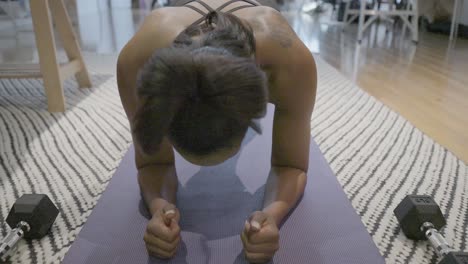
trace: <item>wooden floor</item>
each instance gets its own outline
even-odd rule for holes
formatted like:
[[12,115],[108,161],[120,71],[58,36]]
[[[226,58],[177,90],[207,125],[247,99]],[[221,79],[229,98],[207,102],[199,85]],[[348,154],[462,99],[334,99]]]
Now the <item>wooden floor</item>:
[[[408,37],[402,38],[401,27],[387,33],[383,24],[373,26],[367,33],[361,45],[356,42],[357,26],[353,25],[343,33],[340,26],[329,24],[321,18],[307,17],[303,14],[294,18],[293,26],[301,36],[304,36],[308,46],[327,62],[339,70],[364,90],[403,116],[415,126],[463,160],[468,164],[468,40],[458,40],[454,43],[449,43],[448,36],[434,34],[426,32],[421,32],[419,45],[414,45]],[[312,26],[305,26],[308,22]]]

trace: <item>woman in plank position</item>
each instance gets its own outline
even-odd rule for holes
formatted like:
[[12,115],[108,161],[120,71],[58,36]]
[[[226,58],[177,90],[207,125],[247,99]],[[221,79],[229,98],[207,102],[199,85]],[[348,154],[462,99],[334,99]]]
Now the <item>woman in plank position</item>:
[[306,184],[310,135],[310,121],[315,99],[317,77],[315,63],[311,53],[296,35],[282,15],[276,10],[251,0],[196,0],[184,5],[168,7],[155,10],[147,17],[139,30],[124,48],[119,56],[117,68],[118,86],[122,102],[131,125],[136,152],[136,162],[141,193],[152,216],[148,224],[144,238],[149,253],[162,258],[169,258],[175,255],[180,239],[179,219],[184,216],[176,209],[177,176],[174,161],[174,148],[189,162],[200,165],[212,165],[221,163],[237,153],[248,127],[253,125],[251,120],[265,116],[267,102],[275,104],[271,164],[271,169],[266,185],[263,210],[255,212],[247,219],[241,236],[247,260],[254,263],[262,263],[271,259],[279,247],[279,225],[303,193]]

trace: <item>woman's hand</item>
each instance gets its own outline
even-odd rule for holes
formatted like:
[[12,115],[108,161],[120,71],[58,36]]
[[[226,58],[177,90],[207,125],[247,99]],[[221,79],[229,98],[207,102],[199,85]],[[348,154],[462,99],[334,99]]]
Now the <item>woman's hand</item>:
[[165,259],[173,257],[176,253],[180,240],[180,228],[178,224],[180,217],[179,212],[173,204],[168,204],[163,208],[158,210],[153,214],[152,218],[149,222],[144,236],[144,240],[149,254]]
[[274,255],[279,248],[279,231],[275,221],[272,217],[261,211],[258,211],[253,213],[245,223],[244,230],[241,235],[241,239],[243,244],[246,258],[250,263],[264,263],[272,259]]

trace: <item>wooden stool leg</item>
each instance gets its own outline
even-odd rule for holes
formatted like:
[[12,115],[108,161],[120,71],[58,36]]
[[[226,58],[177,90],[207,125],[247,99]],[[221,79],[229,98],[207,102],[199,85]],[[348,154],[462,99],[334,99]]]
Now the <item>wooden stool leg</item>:
[[48,104],[48,110],[51,112],[61,112],[65,111],[65,102],[62,83],[59,66],[57,59],[52,23],[47,0],[34,0],[30,2],[31,13],[34,27],[36,43],[38,49],[41,71],[43,78]]
[[81,66],[81,70],[76,73],[76,78],[80,87],[91,87],[92,85],[85,63],[83,59],[77,39],[72,27],[67,11],[63,2],[63,0],[49,0],[53,18],[56,23],[56,27],[61,39],[68,57],[69,61],[77,60]]

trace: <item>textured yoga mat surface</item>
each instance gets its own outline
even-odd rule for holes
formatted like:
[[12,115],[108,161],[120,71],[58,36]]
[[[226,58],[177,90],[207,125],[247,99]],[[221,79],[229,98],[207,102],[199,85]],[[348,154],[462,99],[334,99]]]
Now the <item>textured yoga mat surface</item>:
[[[253,211],[261,209],[264,187],[269,172],[271,148],[272,114],[273,108],[269,106],[269,114],[261,121],[264,132],[260,137],[249,130],[244,141],[241,152],[234,157],[220,165],[211,167],[201,167],[190,164],[177,155],[176,164],[179,178],[178,207],[181,212],[182,241],[177,254],[173,259],[164,261],[148,256],[145,247],[143,236],[149,216],[141,200],[136,178],[133,147],[129,150],[89,218],[64,259],[64,264],[91,263],[112,264],[143,263],[185,263],[189,264],[208,263],[212,264],[247,263],[243,257],[242,246],[239,235],[242,230],[244,221]],[[378,264],[385,263],[322,155],[316,144],[312,143],[310,149],[310,161],[307,187],[303,198],[281,227],[280,234],[280,248],[271,263],[357,264],[368,263]]]

